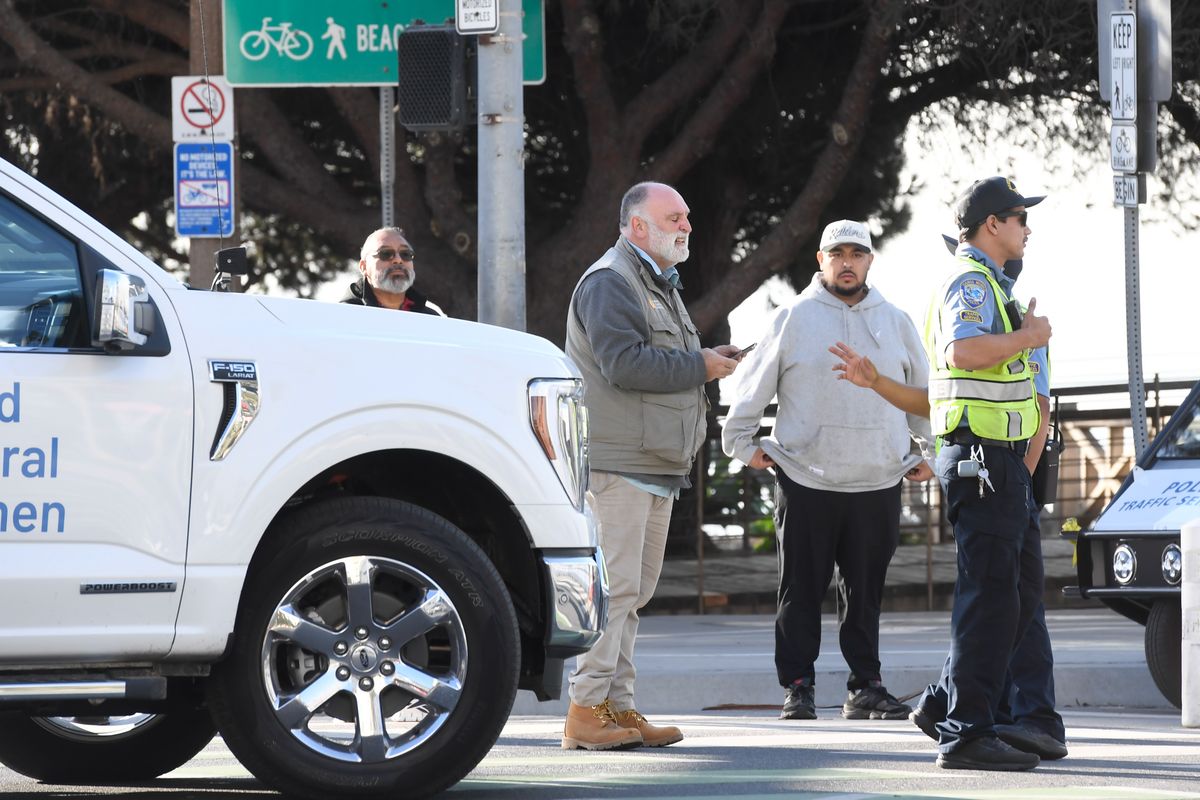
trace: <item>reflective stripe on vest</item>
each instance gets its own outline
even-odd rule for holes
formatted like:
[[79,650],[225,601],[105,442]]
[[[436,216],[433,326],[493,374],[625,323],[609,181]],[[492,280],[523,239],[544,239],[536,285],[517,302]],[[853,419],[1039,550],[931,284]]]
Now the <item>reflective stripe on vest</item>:
[[951,378],[930,380],[929,395],[931,400],[945,400],[956,399],[981,400],[996,403],[1004,403],[1021,402],[1028,399],[1029,388],[1024,381],[1000,383],[976,378]]
[[966,271],[982,273],[992,289],[997,312],[1006,334],[1013,330],[1003,306],[1008,297],[985,265],[965,257],[959,257],[961,268],[942,285],[941,294],[933,298],[926,320],[925,343],[932,369],[929,390],[933,434],[941,436],[958,427],[965,412],[970,430],[980,437],[1007,440],[1031,439],[1040,424],[1040,414],[1027,352],[1021,351],[1006,361],[986,369],[962,370],[945,363],[945,347],[938,348],[935,332],[940,329],[942,306],[951,283]]

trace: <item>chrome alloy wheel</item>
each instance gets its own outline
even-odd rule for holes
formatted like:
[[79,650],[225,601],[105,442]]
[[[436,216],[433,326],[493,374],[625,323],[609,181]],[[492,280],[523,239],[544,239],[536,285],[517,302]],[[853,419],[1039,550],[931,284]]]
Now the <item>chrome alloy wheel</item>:
[[356,763],[381,763],[422,746],[444,724],[460,699],[469,658],[463,621],[449,596],[428,575],[406,563],[390,559],[356,556],[325,563],[296,582],[276,606],[262,642],[261,658],[264,686],[278,722],[309,749],[334,760]]
[[82,740],[86,740],[98,737],[118,737],[137,731],[160,718],[158,714],[136,713],[131,715],[115,716],[78,716],[32,717],[33,722],[60,736]]

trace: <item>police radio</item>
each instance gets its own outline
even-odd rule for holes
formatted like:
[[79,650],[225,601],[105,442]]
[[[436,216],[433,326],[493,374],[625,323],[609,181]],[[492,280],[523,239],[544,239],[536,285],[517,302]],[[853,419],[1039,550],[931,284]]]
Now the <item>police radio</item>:
[[1055,395],[1053,410],[1044,447],[1031,479],[1031,488],[1035,503],[1039,507],[1056,502],[1059,465],[1060,455],[1065,446],[1059,425],[1059,398]]

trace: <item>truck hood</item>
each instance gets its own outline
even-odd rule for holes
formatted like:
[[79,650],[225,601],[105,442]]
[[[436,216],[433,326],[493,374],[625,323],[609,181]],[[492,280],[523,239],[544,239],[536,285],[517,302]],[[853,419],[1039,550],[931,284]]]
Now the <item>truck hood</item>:
[[328,345],[354,347],[370,342],[386,345],[402,341],[409,346],[425,344],[442,346],[449,344],[464,348],[477,348],[493,353],[503,352],[543,359],[564,360],[566,355],[551,342],[541,337],[496,326],[432,315],[401,312],[395,310],[288,298],[260,296],[255,298],[262,308],[289,328],[317,335]]
[[412,362],[429,358],[467,359],[481,355],[491,362],[509,362],[529,372],[531,377],[579,377],[579,372],[567,356],[552,342],[531,334],[485,324],[436,316],[384,309],[289,298],[183,291],[170,294],[181,315],[192,317],[206,329],[237,337],[240,331],[254,338],[250,331],[269,332],[273,324],[281,326],[280,334],[295,348],[305,349],[317,359],[341,354],[346,357],[381,359],[381,363]]

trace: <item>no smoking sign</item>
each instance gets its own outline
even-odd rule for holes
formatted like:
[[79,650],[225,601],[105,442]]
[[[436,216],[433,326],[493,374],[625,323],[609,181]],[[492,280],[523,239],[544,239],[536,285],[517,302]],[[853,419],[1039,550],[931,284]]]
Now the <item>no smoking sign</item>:
[[177,76],[172,78],[172,105],[173,139],[177,142],[200,141],[232,141],[234,133],[232,99],[232,89],[222,76]]

